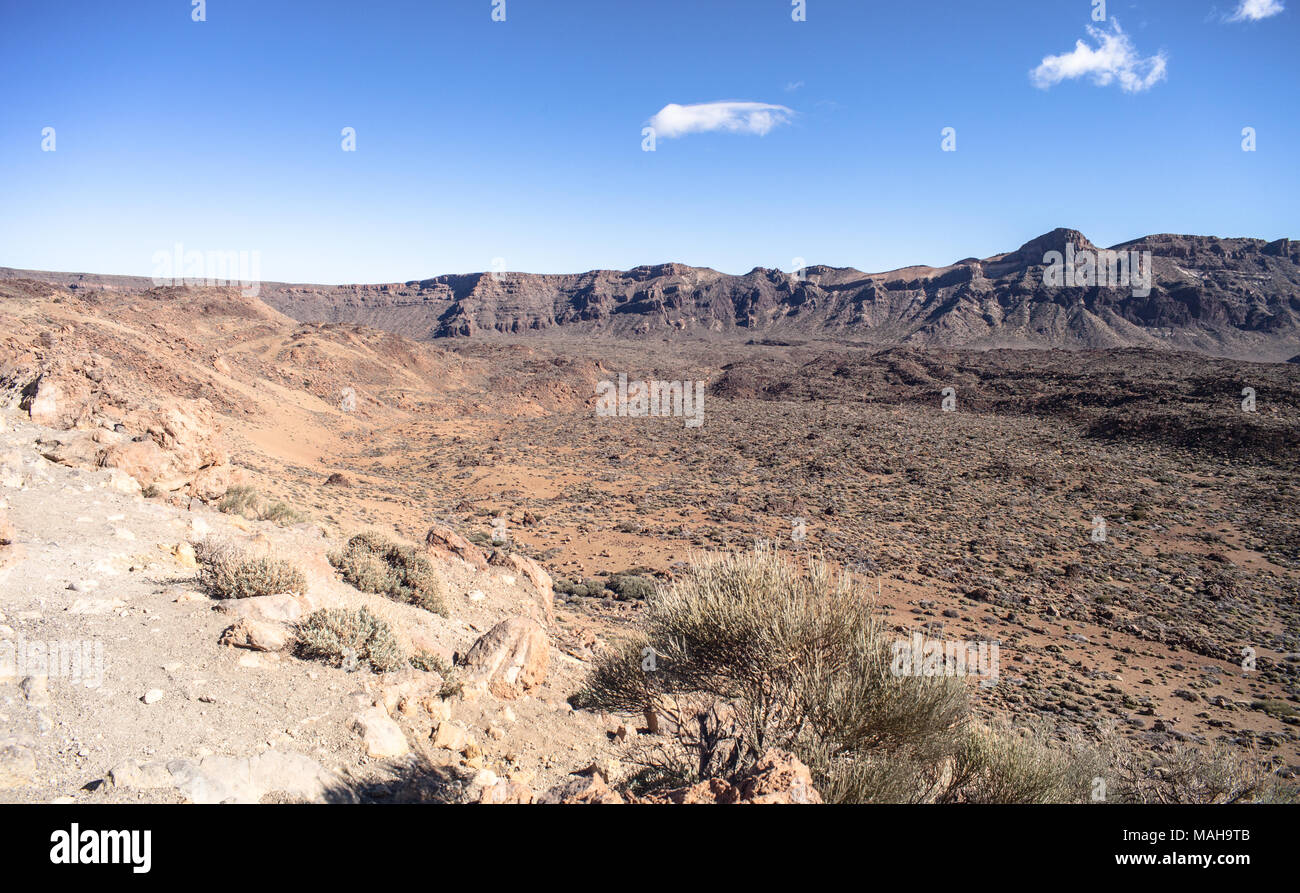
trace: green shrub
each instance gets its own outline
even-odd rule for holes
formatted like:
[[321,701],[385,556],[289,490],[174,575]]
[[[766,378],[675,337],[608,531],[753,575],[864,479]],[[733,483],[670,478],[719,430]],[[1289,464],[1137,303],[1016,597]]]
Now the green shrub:
[[446,677],[452,673],[452,667],[438,655],[424,650],[418,650],[410,656],[410,665],[418,670],[425,672],[435,672]]
[[240,515],[251,518],[256,517],[256,506],[260,500],[256,488],[249,486],[241,485],[230,487],[217,503],[218,510],[224,513]]
[[1280,699],[1271,698],[1252,702],[1250,706],[1252,710],[1262,711],[1276,718],[1282,718],[1296,716],[1298,712],[1295,706]]
[[[841,781],[862,770],[866,761],[910,752],[939,753],[952,746],[967,715],[967,700],[962,680],[940,676],[899,676],[891,672],[892,638],[872,612],[872,595],[846,574],[834,574],[824,562],[813,560],[803,572],[768,547],[752,552],[696,561],[684,577],[652,593],[647,603],[646,636],[600,658],[575,700],[578,706],[638,713],[651,708],[678,731],[650,760],[674,777],[707,778],[728,775],[752,765],[769,746],[791,750],[809,765],[820,788],[853,800],[854,786]],[[643,670],[653,655],[653,670]]]
[[302,513],[282,501],[265,503],[259,510],[258,520],[270,521],[281,526],[288,526],[303,522],[306,518]]
[[351,669],[367,663],[375,672],[395,671],[409,665],[409,661],[387,623],[364,608],[356,610],[342,609],[324,609],[316,611],[299,623],[297,634],[297,652],[301,657],[318,660]]
[[413,546],[402,545],[378,533],[366,532],[352,537],[341,552],[331,553],[328,559],[342,574],[345,581],[361,591],[383,595],[397,601],[414,605],[444,616],[448,613],[445,586],[432,563]]
[[605,585],[609,590],[613,591],[620,600],[646,600],[655,592],[656,584],[654,580],[646,576],[631,574],[618,574],[611,577]]
[[195,551],[200,563],[198,579],[201,586],[215,598],[224,599],[248,598],[288,592],[304,593],[307,588],[306,577],[296,565],[267,552],[253,551],[229,542],[205,541]]
[[641,767],[628,784],[637,793],[735,774],[750,766],[770,746],[791,751],[807,764],[826,802],[1087,803],[1104,788],[1106,802],[1181,803],[1297,802],[1297,790],[1278,779],[1275,768],[1255,755],[1217,745],[1204,750],[1180,744],[1152,751],[1109,733],[1096,742],[1050,740],[1043,729],[988,728],[972,724],[965,685],[959,677],[895,675],[892,671],[892,635],[873,614],[872,592],[815,560],[801,570],[767,546],[750,553],[694,561],[685,576],[648,594],[643,633],[598,659],[573,705],[636,715],[652,710],[665,734],[639,737],[627,757]]

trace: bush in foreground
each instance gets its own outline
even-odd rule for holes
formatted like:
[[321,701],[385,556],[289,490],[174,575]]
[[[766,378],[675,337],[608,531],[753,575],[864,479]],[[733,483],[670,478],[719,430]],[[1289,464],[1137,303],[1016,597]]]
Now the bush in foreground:
[[959,677],[895,675],[891,670],[893,637],[876,617],[870,591],[815,559],[802,569],[768,547],[751,552],[697,560],[683,578],[648,595],[645,634],[597,660],[574,706],[647,715],[666,734],[647,736],[634,759],[643,766],[628,787],[638,793],[714,778],[731,778],[751,767],[768,746],[789,750],[808,765],[825,802],[1080,803],[1101,799],[1111,802],[1235,802],[1294,799],[1265,764],[1249,753],[1217,751],[1207,754],[1184,746],[1160,755],[1140,753],[1113,734],[1097,745],[1080,739],[1052,740],[1044,730],[983,726],[972,722],[966,685]]
[[653,771],[669,777],[697,780],[732,774],[750,767],[770,747],[791,750],[811,767],[820,787],[845,800],[870,799],[868,762],[889,756],[931,760],[955,749],[968,712],[963,682],[949,677],[898,676],[891,672],[891,637],[873,613],[873,602],[866,589],[817,560],[801,570],[769,548],[697,561],[683,578],[649,595],[645,638],[599,660],[577,700],[579,705],[628,712],[654,711],[676,732],[650,761]]

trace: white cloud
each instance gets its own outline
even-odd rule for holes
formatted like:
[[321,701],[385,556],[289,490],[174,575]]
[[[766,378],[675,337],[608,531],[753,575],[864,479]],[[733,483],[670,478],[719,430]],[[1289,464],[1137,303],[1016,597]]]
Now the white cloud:
[[1246,21],[1258,21],[1278,14],[1284,11],[1284,5],[1282,0],[1241,0],[1237,12],[1228,20],[1233,22]]
[[674,138],[693,133],[716,131],[764,135],[777,126],[788,123],[794,112],[785,106],[754,102],[723,101],[690,105],[668,104],[650,119],[649,123],[661,138]]
[[1095,85],[1104,86],[1116,83],[1126,92],[1140,92],[1148,89],[1166,77],[1167,59],[1163,52],[1144,58],[1139,55],[1127,34],[1123,32],[1117,20],[1112,19],[1112,30],[1108,32],[1095,26],[1088,26],[1088,34],[1097,45],[1093,47],[1083,40],[1078,40],[1073,52],[1045,57],[1040,65],[1030,73],[1035,86],[1046,89],[1065,80],[1090,77]]

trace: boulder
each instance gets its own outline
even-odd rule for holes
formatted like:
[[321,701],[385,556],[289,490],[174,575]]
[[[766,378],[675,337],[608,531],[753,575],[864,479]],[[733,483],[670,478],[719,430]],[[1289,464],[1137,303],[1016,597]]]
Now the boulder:
[[93,433],[86,435],[39,441],[41,455],[48,461],[72,467],[92,468],[101,465],[105,448]]
[[209,502],[220,499],[232,487],[241,483],[245,476],[239,469],[227,464],[203,467],[194,473],[190,491],[190,495]]
[[485,570],[489,567],[484,552],[444,524],[436,524],[427,531],[425,542],[428,549],[434,553],[443,557],[455,557],[465,561],[477,569]]
[[623,797],[611,788],[597,774],[577,777],[563,784],[553,787],[539,798],[537,802],[544,804],[622,804],[626,802]]
[[432,747],[450,750],[463,754],[474,742],[471,736],[461,727],[449,721],[442,721],[438,726],[431,738]]
[[175,780],[166,762],[159,761],[143,763],[133,760],[129,760],[110,770],[106,779],[112,786],[140,790],[151,790],[174,787]]
[[368,756],[379,759],[399,757],[409,752],[409,746],[405,736],[398,724],[382,708],[377,706],[365,710],[353,717],[353,728],[362,735]]
[[59,426],[62,419],[61,414],[64,410],[63,401],[63,389],[46,374],[42,374],[28,389],[30,391],[21,404],[21,408],[27,410],[32,421],[37,424],[53,427]]
[[272,621],[265,621],[243,618],[225,630],[220,641],[223,645],[265,652],[276,652],[284,650],[294,638],[294,632],[284,624]]
[[105,485],[111,490],[130,495],[140,495],[143,489],[139,481],[130,475],[118,469],[111,469]]
[[139,441],[130,441],[110,447],[103,454],[103,464],[107,467],[119,469],[132,477],[144,487],[149,487],[164,477],[174,477],[177,470],[173,461],[156,442],[151,439]]
[[501,699],[516,699],[545,681],[549,664],[549,641],[545,632],[537,622],[524,617],[514,617],[500,622],[474,644],[463,660],[467,685],[480,686]]
[[493,785],[483,787],[477,802],[481,804],[532,804],[536,796],[528,786],[505,779],[500,779]]
[[816,804],[824,802],[813,784],[809,768],[796,757],[787,752],[774,748],[768,750],[754,767],[729,780],[715,778],[686,787],[635,798],[634,802],[652,804]]
[[309,595],[301,595],[290,593],[284,593],[240,599],[223,600],[218,606],[218,610],[234,618],[282,623],[293,623],[320,607],[317,600]]
[[[107,359],[92,355],[57,364],[38,373],[23,390],[22,407],[40,424],[63,429],[90,428],[89,432],[64,436],[42,443],[42,454],[51,461],[77,467],[109,467],[134,479],[141,486],[169,492],[190,488],[189,495],[208,500],[220,498],[237,479],[238,473],[229,463],[213,407],[206,399],[190,400],[168,397],[150,406],[139,406],[122,415],[98,386],[108,365]],[[123,417],[114,431],[109,415]]]

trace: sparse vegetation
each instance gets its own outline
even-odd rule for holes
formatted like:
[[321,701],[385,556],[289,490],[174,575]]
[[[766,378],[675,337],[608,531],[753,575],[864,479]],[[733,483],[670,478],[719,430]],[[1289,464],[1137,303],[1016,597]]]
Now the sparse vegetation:
[[827,802],[1080,803],[1094,798],[1098,779],[1108,783],[1108,802],[1236,802],[1293,797],[1264,764],[1247,755],[1218,752],[1213,757],[1188,747],[1147,759],[1121,739],[1107,740],[1108,749],[1070,734],[1065,741],[1051,741],[1045,729],[979,725],[972,721],[965,684],[958,677],[894,675],[891,668],[891,635],[873,614],[871,594],[818,559],[801,568],[766,546],[749,553],[697,560],[683,578],[649,596],[645,636],[601,657],[575,701],[577,706],[654,716],[667,735],[650,737],[635,758],[643,768],[628,785],[637,792],[733,775],[748,768],[768,746],[791,750],[807,764]]
[[653,593],[656,587],[655,581],[647,576],[628,573],[630,574],[618,574],[611,577],[605,585],[607,589],[613,591],[620,600],[643,600],[649,598]]
[[328,559],[341,573],[345,581],[361,591],[383,595],[397,601],[414,605],[444,616],[448,613],[445,586],[434,565],[413,546],[400,544],[378,533],[366,532],[351,537],[342,551],[331,553]]
[[443,683],[439,691],[439,697],[443,699],[459,696],[463,693],[463,682],[458,676],[458,669],[437,655],[423,650],[418,650],[408,658],[410,665],[420,671],[437,673],[443,677]]
[[205,540],[196,547],[196,556],[199,562],[199,584],[213,597],[221,599],[234,599],[255,597],[290,592],[306,592],[307,580],[301,570],[293,563],[268,552],[251,550],[228,541]]
[[1170,804],[1223,804],[1253,802],[1300,803],[1300,789],[1277,776],[1276,767],[1256,754],[1214,744],[1206,748],[1196,748],[1182,742],[1154,752],[1142,750],[1128,743],[1107,737],[1108,770],[1106,777],[1113,779],[1112,789],[1119,801]]
[[418,650],[410,656],[410,665],[418,670],[425,672],[435,672],[445,676],[450,675],[452,668],[450,664],[434,653],[422,650]]
[[306,520],[306,516],[283,501],[265,499],[253,486],[239,485],[228,489],[217,504],[218,510],[224,513],[238,515],[253,520],[269,521],[284,526],[300,523]]
[[1251,709],[1261,711],[1269,715],[1280,719],[1294,717],[1300,713],[1295,706],[1280,699],[1264,699],[1251,703]]
[[694,779],[731,775],[752,765],[769,746],[792,750],[809,764],[821,787],[842,794],[841,799],[863,799],[864,781],[850,782],[873,759],[906,754],[929,757],[953,748],[966,719],[966,697],[961,681],[947,677],[897,676],[890,671],[890,641],[880,621],[872,615],[872,598],[848,577],[815,560],[802,570],[767,547],[753,552],[697,561],[683,578],[656,592],[648,602],[647,636],[600,660],[577,699],[581,706],[638,713],[651,709],[678,733],[647,762],[676,764],[667,774]]
[[579,581],[559,580],[554,581],[554,591],[560,594],[576,597],[598,598],[613,597],[622,601],[647,599],[655,590],[657,583],[650,575],[649,570],[637,568],[633,570],[611,575],[606,579],[595,577],[587,578]]
[[362,608],[357,610],[341,609],[322,609],[311,614],[299,624],[297,634],[297,653],[303,658],[323,661],[339,667],[352,668],[367,664],[376,672],[396,671],[410,663],[387,623],[366,609]]

